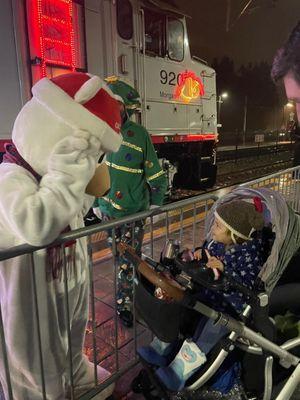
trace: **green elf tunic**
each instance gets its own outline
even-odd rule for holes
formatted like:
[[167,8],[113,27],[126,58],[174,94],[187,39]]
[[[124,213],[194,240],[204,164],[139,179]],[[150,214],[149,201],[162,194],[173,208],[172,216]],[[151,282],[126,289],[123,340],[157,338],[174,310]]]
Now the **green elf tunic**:
[[99,207],[102,213],[111,218],[115,218],[122,217],[142,211],[147,210],[150,205],[162,205],[167,186],[167,179],[158,161],[156,153],[147,130],[143,127],[129,120],[127,120],[122,127],[123,142],[118,152],[107,155],[105,163],[109,166],[111,185],[111,189],[107,196],[95,200],[94,207]]

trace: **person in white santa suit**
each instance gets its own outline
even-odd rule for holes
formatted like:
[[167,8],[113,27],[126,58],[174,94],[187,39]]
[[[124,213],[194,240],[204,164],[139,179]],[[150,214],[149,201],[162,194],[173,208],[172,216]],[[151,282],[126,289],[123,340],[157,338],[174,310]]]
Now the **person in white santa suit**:
[[[83,217],[94,201],[94,197],[85,193],[88,184],[95,174],[98,159],[105,152],[117,151],[121,143],[119,106],[113,95],[100,78],[83,73],[72,73],[49,79],[43,78],[32,87],[33,97],[21,110],[14,124],[12,137],[13,145],[7,145],[3,162],[0,167],[0,250],[26,243],[35,246],[49,245],[63,232],[83,227]],[[66,319],[65,270],[68,290],[74,392],[75,398],[94,386],[94,365],[87,360],[82,351],[88,314],[89,277],[86,239],[82,238],[65,244],[65,258],[61,247],[53,245],[45,249],[36,251],[33,255],[27,254],[0,262],[0,298],[12,391],[12,399],[17,400],[58,400],[71,398],[71,386],[67,324]],[[45,378],[46,397],[43,397],[43,389],[34,293],[36,283],[42,355]],[[9,399],[3,356],[0,352],[0,377],[6,399]],[[104,399],[111,395],[113,388],[111,384],[94,399]],[[98,366],[98,383],[107,378],[109,373]],[[62,264],[67,259],[66,270]]]

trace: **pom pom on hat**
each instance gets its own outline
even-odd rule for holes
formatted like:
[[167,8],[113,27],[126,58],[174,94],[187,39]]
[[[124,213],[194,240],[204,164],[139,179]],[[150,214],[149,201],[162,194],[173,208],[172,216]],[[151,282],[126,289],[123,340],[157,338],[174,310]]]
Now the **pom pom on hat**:
[[215,217],[219,219],[231,232],[233,234],[245,240],[250,240],[252,232],[263,229],[264,224],[264,220],[262,210],[258,207],[256,198],[255,204],[240,200],[235,200],[221,205],[216,209],[215,213]]
[[124,104],[126,108],[130,115],[132,114],[135,109],[141,107],[141,102],[139,94],[136,89],[131,86],[117,77],[116,76],[106,77],[105,79],[110,89],[114,95],[116,99]]

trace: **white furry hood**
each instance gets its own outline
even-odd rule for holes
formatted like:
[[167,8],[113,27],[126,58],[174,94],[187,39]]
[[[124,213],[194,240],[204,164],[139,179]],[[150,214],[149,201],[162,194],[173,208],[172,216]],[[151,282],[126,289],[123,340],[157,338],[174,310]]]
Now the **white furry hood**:
[[[114,152],[118,150],[122,140],[120,129],[120,121],[117,114],[119,109],[112,94],[103,81],[97,77],[91,77],[86,74],[74,73],[75,78],[82,79],[83,74],[86,80],[74,93],[73,97],[54,83],[55,79],[62,80],[64,76],[52,79],[43,78],[34,85],[32,89],[33,97],[21,110],[14,124],[12,136],[13,141],[22,157],[26,160],[35,171],[42,176],[46,173],[48,160],[55,144],[65,137],[72,134],[79,129],[88,131],[101,140],[101,151],[106,152]],[[98,95],[99,99],[96,110],[94,100]]]

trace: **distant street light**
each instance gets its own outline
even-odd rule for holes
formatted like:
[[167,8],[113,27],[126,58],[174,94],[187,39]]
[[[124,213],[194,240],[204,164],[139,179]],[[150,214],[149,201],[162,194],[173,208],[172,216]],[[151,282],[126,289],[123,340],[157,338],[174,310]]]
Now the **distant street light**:
[[290,109],[290,110],[294,108],[294,104],[291,102],[287,102],[283,107],[283,117],[284,121],[283,121],[285,125],[285,121],[286,117],[285,119],[286,114],[286,110]]
[[224,101],[224,100],[228,98],[228,93],[226,92],[224,92],[220,94],[218,98],[218,118],[219,124],[218,124],[220,128],[222,126],[220,122],[221,105]]
[[294,129],[294,127],[296,123],[295,119],[294,104],[291,102],[287,102],[283,107],[283,127],[286,133],[291,133]]

